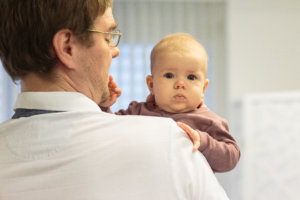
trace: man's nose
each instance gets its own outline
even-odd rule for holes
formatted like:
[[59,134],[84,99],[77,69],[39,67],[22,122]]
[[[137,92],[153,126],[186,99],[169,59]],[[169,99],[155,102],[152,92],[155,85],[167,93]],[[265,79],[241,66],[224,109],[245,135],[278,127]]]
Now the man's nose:
[[176,80],[175,84],[174,85],[174,89],[185,89],[185,85],[184,81],[180,80]]
[[115,46],[112,50],[112,58],[116,58],[115,57],[119,56],[120,52],[120,50],[116,47]]

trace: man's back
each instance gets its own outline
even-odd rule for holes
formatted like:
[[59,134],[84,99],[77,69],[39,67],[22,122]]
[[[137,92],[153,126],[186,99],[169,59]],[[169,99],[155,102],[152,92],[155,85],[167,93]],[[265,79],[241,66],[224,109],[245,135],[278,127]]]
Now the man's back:
[[118,116],[98,111],[89,110],[85,111],[75,110],[71,111],[37,115],[8,121],[0,125],[0,199],[20,199],[24,200],[31,199],[111,199],[203,199],[227,199],[226,195],[213,174],[203,156],[197,152],[192,154],[192,144],[174,122],[166,118],[131,116]]

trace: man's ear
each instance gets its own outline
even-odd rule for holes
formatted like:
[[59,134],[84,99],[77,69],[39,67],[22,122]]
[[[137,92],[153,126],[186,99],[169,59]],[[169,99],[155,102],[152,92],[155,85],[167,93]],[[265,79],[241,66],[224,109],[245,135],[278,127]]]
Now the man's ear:
[[153,89],[153,77],[150,75],[149,74],[146,78],[146,82],[149,90],[151,94],[154,94]]
[[60,29],[54,36],[52,42],[54,52],[59,61],[66,67],[70,69],[72,69],[74,65],[74,47],[72,41],[72,40],[74,36],[71,30],[67,29]]

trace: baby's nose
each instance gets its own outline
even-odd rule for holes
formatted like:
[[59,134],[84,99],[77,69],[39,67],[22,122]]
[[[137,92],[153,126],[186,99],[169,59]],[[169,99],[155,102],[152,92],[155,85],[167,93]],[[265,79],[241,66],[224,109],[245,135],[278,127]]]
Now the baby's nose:
[[177,89],[184,89],[185,87],[185,83],[181,80],[177,80],[174,85],[174,88]]

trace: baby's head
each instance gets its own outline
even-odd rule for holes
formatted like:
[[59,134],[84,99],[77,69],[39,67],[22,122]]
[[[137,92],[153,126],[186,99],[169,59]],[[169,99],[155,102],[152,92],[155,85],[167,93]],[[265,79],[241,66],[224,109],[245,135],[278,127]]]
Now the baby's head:
[[154,96],[156,104],[159,109],[172,113],[181,113],[195,110],[203,104],[204,94],[209,82],[206,76],[207,70],[207,62],[208,58],[205,50],[201,44],[194,38],[188,34],[184,33],[177,33],[175,34],[167,35],[154,47],[151,53],[151,75],[147,76],[147,84],[150,91]]

